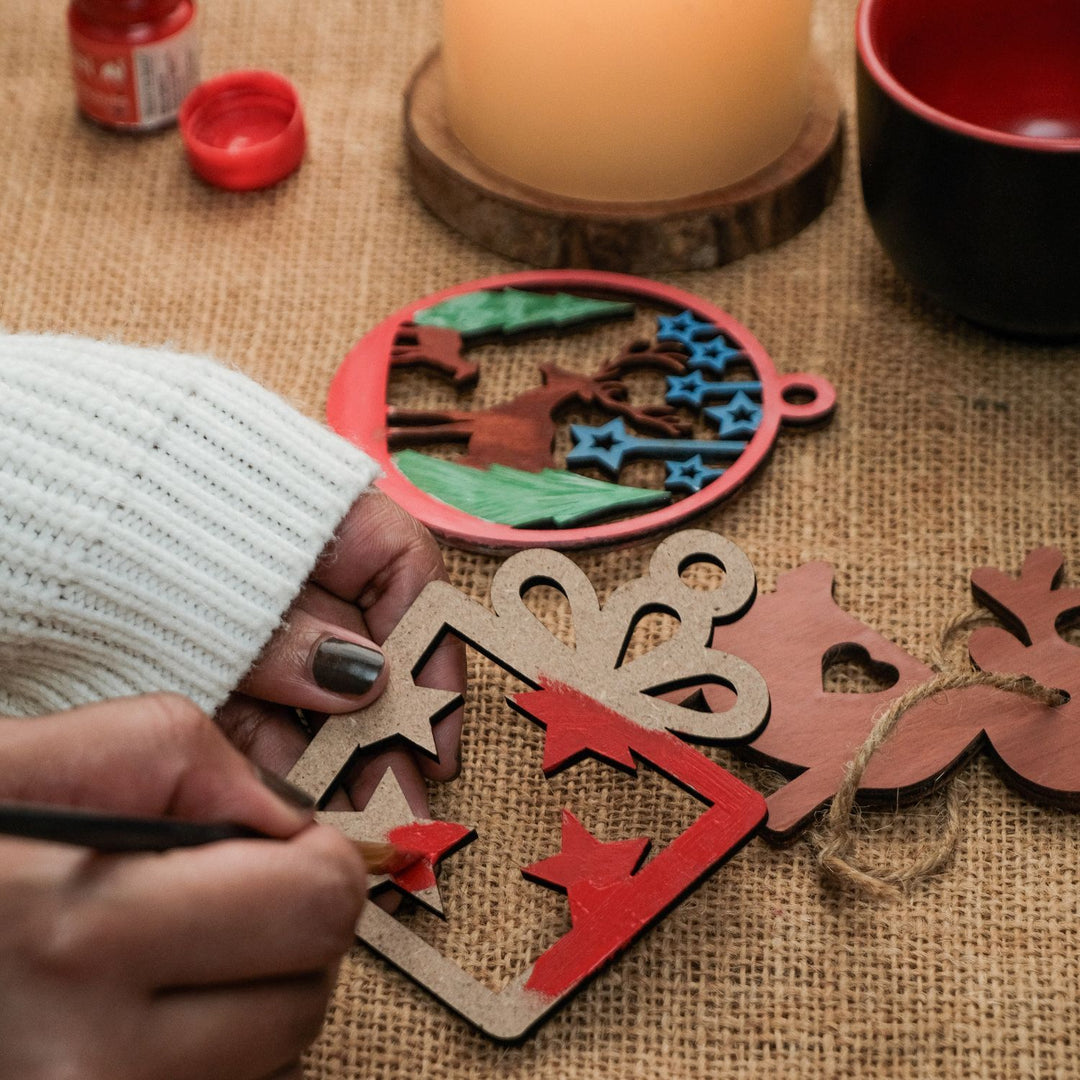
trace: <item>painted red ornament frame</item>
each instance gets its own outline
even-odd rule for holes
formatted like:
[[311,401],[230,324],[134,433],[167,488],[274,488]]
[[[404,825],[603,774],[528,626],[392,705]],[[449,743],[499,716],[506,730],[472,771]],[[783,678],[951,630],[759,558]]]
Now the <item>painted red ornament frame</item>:
[[[686,523],[734,493],[766,461],[783,425],[812,425],[828,419],[836,405],[835,390],[826,379],[809,373],[780,374],[768,353],[752,333],[719,307],[691,293],[647,279],[624,274],[583,270],[519,271],[460,284],[414,301],[385,319],[353,346],[331,383],[326,414],[332,428],[378,460],[384,474],[377,483],[383,491],[449,543],[471,550],[508,551],[540,546],[560,550],[632,542]],[[607,523],[558,529],[520,528],[485,521],[433,497],[412,484],[394,462],[387,444],[387,406],[392,348],[400,329],[422,310],[464,293],[510,287],[525,290],[587,290],[590,294],[648,304],[674,311],[688,310],[698,318],[712,323],[730,340],[736,341],[755,369],[762,386],[762,419],[743,453],[717,479],[675,503],[631,517]]]

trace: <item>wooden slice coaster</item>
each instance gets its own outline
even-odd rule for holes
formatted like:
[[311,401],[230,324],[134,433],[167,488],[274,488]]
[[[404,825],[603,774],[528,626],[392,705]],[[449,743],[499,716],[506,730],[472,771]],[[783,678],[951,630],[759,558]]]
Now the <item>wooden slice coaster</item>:
[[410,180],[421,201],[446,224],[488,249],[535,266],[589,268],[643,273],[716,267],[787,240],[812,222],[831,202],[841,176],[843,116],[839,96],[830,73],[818,62],[813,66],[810,113],[798,138],[785,154],[760,172],[730,187],[676,199],[649,203],[604,203],[557,196],[523,185],[486,168],[456,139],[446,119],[440,57],[435,51],[420,65],[405,94],[405,139]]

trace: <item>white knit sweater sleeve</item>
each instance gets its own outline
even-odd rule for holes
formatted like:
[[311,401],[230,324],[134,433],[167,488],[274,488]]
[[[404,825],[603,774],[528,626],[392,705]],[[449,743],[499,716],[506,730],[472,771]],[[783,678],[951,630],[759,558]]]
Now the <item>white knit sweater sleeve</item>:
[[206,358],[67,337],[0,335],[0,714],[32,715],[104,698],[160,689],[185,693],[209,712],[220,705],[258,656],[348,508],[378,472],[371,459],[251,380]]

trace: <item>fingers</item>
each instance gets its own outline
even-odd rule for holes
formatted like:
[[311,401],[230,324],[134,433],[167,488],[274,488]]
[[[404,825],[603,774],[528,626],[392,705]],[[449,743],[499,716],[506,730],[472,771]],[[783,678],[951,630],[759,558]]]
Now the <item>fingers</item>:
[[285,1077],[298,1075],[292,1064],[319,1033],[333,982],[333,972],[327,971],[284,980],[211,990],[169,993],[158,998],[150,1013],[148,1028],[142,1035],[153,1047],[157,1060],[154,1075],[209,1080],[260,1080],[290,1065],[295,1071],[283,1073]]
[[314,582],[308,582],[298,596],[295,605],[311,615],[348,632],[349,636],[356,636],[368,640],[371,636],[359,607],[354,603],[340,598]]
[[215,720],[229,740],[241,753],[261,768],[278,777],[285,777],[307,747],[308,739],[296,720],[294,710],[235,693],[216,714]]
[[[437,545],[421,525],[382,494],[372,491],[361,498],[342,522],[335,540],[289,612],[286,626],[276,634],[241,686],[242,696],[328,714],[354,711],[375,699],[385,687],[387,673],[379,647],[428,582],[447,578]],[[235,742],[262,763],[284,773],[304,749],[290,720],[280,720],[265,732],[250,729],[251,707],[229,704],[218,717]],[[449,636],[442,641],[417,677],[417,684],[463,692],[465,680],[464,650],[458,639]],[[457,775],[462,713],[458,710],[437,724],[433,732],[439,760],[421,759],[421,775],[445,781]],[[401,769],[408,774],[406,785],[417,800],[427,802],[416,789],[417,769]]]
[[119,700],[41,719],[0,721],[0,796],[90,805],[128,813],[160,813],[234,820],[293,839],[234,841],[153,855],[101,856],[66,845],[11,841],[0,856],[0,968],[15,973],[0,1010],[0,1059],[44,1063],[105,1062],[93,1075],[128,1075],[134,1062],[151,1063],[146,1074],[203,1080],[264,1080],[274,1074],[295,1076],[298,1057],[317,1033],[340,956],[352,944],[354,926],[364,900],[366,871],[355,845],[333,829],[311,825],[310,814],[289,807],[258,780],[249,763],[193,704],[173,695]]
[[234,821],[274,836],[289,837],[310,823],[311,813],[281,800],[260,781],[246,760],[194,704],[175,694],[155,694],[103,702],[51,716],[0,722],[0,747],[5,764],[0,780],[0,797],[23,801],[57,803],[138,815],[164,814],[183,818]]
[[[452,779],[457,775],[459,768],[458,750],[462,723],[462,710],[456,710],[434,726],[434,738],[439,757],[438,761],[433,761],[425,755],[418,758],[421,773],[427,778],[440,781]],[[309,585],[300,595],[296,603],[310,614],[359,635],[367,634],[367,626],[358,608],[353,604],[341,599],[318,585]],[[417,681],[420,685],[442,687],[455,687],[464,667],[461,643],[452,637],[438,648],[418,676]]]
[[[374,490],[361,497],[341,524],[327,558],[322,561],[313,576],[315,581],[337,598],[360,605],[370,638],[382,643],[427,584],[448,579],[438,547],[426,529],[383,494]],[[415,681],[419,684],[463,693],[465,685],[465,654],[459,639],[447,634]],[[452,779],[457,773],[461,718],[460,709],[436,725],[435,738],[440,760],[435,763],[425,760],[420,763],[424,775],[437,780]]]
[[85,956],[87,963],[158,989],[223,985],[262,979],[299,976],[331,969],[354,941],[354,927],[364,901],[367,875],[357,847],[334,828],[314,825],[289,841],[229,841],[162,855],[96,860],[96,868],[87,868],[87,902],[76,928],[68,927],[68,949],[78,974],[78,957]]
[[266,1080],[304,1080],[302,1065],[299,1063],[293,1063],[283,1069],[275,1072],[271,1077],[266,1078]]
[[261,1080],[292,1066],[317,1033],[341,955],[351,944],[366,885],[363,864],[355,846],[335,830],[313,825],[289,841],[231,841],[162,854],[102,856],[64,845],[15,840],[0,845],[0,972],[8,973],[0,1016],[0,1074],[16,1076],[166,1076],[181,1080]]
[[343,520],[327,555],[316,568],[313,579],[336,596],[359,605],[366,617],[372,636],[378,641],[383,640],[428,582],[447,579],[438,546],[424,527],[381,492],[371,490],[359,499]]
[[286,622],[270,640],[259,660],[240,685],[241,692],[264,700],[326,713],[343,713],[362,707],[381,693],[386,681],[385,661],[381,650],[368,638],[313,614],[298,602],[290,611]]

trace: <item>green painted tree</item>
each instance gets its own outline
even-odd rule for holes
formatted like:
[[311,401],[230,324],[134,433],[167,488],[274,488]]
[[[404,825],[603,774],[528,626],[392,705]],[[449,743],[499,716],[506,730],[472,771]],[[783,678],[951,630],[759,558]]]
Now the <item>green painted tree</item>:
[[444,502],[484,520],[519,528],[549,525],[564,527],[581,524],[612,516],[632,509],[640,511],[668,503],[672,496],[667,492],[610,483],[572,473],[549,469],[534,473],[496,464],[484,469],[465,466],[409,450],[394,454],[394,462],[411,483]]
[[527,331],[566,327],[599,320],[632,316],[635,309],[632,303],[593,299],[565,293],[542,293],[507,288],[499,290],[481,290],[455,296],[413,314],[413,322],[422,326],[433,326],[454,330],[464,338],[498,333],[513,334]]

